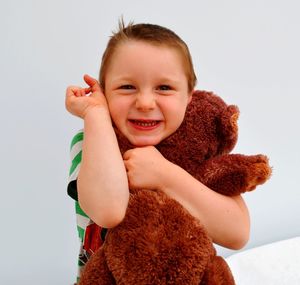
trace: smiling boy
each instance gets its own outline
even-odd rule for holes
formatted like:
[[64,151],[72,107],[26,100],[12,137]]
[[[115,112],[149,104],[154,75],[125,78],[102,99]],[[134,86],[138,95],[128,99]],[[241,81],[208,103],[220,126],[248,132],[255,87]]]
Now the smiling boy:
[[[80,206],[90,219],[101,227],[110,228],[119,224],[125,215],[129,197],[129,189],[159,189],[179,202],[194,216],[200,219],[214,242],[226,247],[234,249],[242,248],[248,239],[250,226],[248,210],[241,196],[227,197],[213,191],[194,178],[183,169],[165,159],[154,146],[176,131],[182,122],[196,82],[192,61],[186,44],[173,32],[163,27],[148,24],[121,26],[119,32],[115,33],[109,42],[103,57],[100,72],[99,82],[86,74],[83,79],[90,87],[69,86],[66,93],[66,107],[70,113],[84,119],[84,137],[82,149],[82,160],[77,180],[78,198]],[[125,153],[122,158],[112,124],[136,147]]]

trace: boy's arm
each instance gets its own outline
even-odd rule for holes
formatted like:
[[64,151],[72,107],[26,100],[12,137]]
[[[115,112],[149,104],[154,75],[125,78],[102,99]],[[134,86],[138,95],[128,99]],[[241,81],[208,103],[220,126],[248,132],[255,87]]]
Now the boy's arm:
[[250,221],[248,210],[246,205],[243,199],[240,195],[231,197],[222,195],[210,189],[193,177],[183,169],[172,163],[168,162],[161,176],[161,190],[176,200],[189,211],[192,215],[200,220],[207,230],[214,242],[222,246],[233,249],[239,249],[243,247],[249,239]]
[[248,210],[241,196],[236,196],[230,197],[222,195],[210,189],[196,179],[183,169],[167,160],[153,146],[147,147],[137,148],[127,151],[123,156],[130,188],[135,189],[159,189],[172,198],[176,200],[204,225],[214,242],[223,246],[234,249],[238,249],[245,245],[249,237],[249,230],[250,226]]
[[78,188],[78,199],[81,207],[92,220],[100,226],[108,228],[113,227],[120,223],[125,215],[129,197],[128,181],[125,168],[112,125],[109,113],[107,108],[99,107],[89,108],[84,117],[84,137],[82,151],[82,161],[80,170],[78,176],[77,184]]
[[77,181],[78,199],[80,205],[84,212],[96,223],[100,226],[108,228],[116,225],[121,222],[125,214],[129,197],[128,182],[126,172],[112,125],[106,99],[97,80],[88,75],[84,75],[84,80],[89,85],[88,89],[77,86],[69,86],[66,91],[66,98],[65,102],[66,108],[70,113],[84,120],[84,137],[82,151],[82,161]]

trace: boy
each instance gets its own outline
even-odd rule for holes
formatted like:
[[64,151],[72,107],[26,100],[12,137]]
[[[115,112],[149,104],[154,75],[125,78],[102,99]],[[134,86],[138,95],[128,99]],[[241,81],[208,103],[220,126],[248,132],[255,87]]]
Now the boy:
[[[66,94],[66,107],[68,111],[84,120],[84,138],[82,148],[82,159],[77,181],[78,199],[81,208],[94,223],[104,228],[110,228],[119,224],[124,217],[129,197],[129,189],[159,189],[180,203],[194,216],[200,219],[215,243],[234,249],[242,248],[248,239],[250,226],[247,208],[241,196],[227,197],[212,191],[181,168],[165,159],[154,146],[177,130],[183,120],[186,108],[191,99],[196,79],[188,47],[175,33],[163,27],[149,24],[130,24],[126,27],[121,23],[120,29],[110,40],[104,53],[100,70],[99,84],[96,80],[85,74],[84,80],[90,87],[84,88],[73,86],[68,87]],[[113,125],[136,147],[121,156],[114,130]]]

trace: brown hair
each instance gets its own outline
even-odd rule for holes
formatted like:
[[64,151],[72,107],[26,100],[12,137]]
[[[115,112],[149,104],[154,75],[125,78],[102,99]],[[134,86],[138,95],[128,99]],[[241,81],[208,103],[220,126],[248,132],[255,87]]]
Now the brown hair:
[[157,25],[140,23],[142,24],[133,24],[131,21],[126,27],[122,18],[119,22],[119,28],[117,32],[114,32],[109,41],[103,54],[102,59],[99,75],[99,81],[103,89],[105,89],[105,75],[111,58],[116,49],[120,44],[130,40],[142,41],[150,43],[156,45],[163,45],[177,49],[181,54],[185,64],[189,92],[193,90],[196,84],[197,79],[194,70],[191,56],[188,48],[185,42],[176,34],[172,31],[164,27]]

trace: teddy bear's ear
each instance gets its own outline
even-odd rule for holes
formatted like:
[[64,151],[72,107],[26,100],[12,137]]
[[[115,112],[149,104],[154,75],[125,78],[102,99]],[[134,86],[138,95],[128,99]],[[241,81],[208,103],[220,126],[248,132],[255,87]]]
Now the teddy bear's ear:
[[220,138],[220,143],[218,151],[219,154],[223,154],[228,153],[233,149],[237,141],[238,137],[238,126],[237,122],[239,115],[239,110],[237,106],[233,105],[228,105],[222,112],[220,115],[219,122],[218,131],[221,137]]

